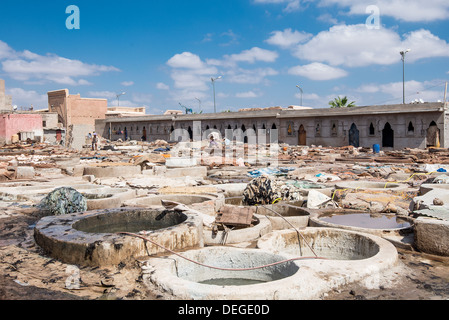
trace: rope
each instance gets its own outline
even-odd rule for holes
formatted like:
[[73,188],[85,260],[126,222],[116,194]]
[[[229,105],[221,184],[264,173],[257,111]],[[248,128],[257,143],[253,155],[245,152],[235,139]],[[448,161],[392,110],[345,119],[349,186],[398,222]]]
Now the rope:
[[224,268],[212,266],[207,265],[183,256],[169,249],[162,246],[162,245],[158,244],[150,239],[137,234],[125,232],[120,232],[119,235],[126,235],[135,237],[140,238],[153,244],[179,257],[188,261],[199,265],[207,268],[226,271],[247,271],[265,268],[280,264],[282,264],[298,260],[311,259],[320,259],[327,260],[326,258],[318,257],[301,257],[288,259],[281,261],[261,266],[248,268]]

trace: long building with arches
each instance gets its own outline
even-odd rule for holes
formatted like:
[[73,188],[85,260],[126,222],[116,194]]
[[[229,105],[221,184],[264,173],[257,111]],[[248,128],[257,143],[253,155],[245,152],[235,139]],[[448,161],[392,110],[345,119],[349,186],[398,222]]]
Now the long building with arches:
[[154,141],[160,139],[168,141],[179,141],[180,136],[184,139],[207,139],[209,133],[215,131],[223,137],[242,136],[245,142],[253,143],[248,137],[257,136],[260,142],[269,142],[274,140],[291,145],[318,145],[336,147],[352,145],[356,147],[371,147],[376,144],[385,149],[421,148],[434,147],[449,148],[449,124],[448,103],[435,103],[402,104],[333,109],[294,109],[270,108],[208,114],[192,114],[152,115],[136,117],[111,118],[96,120],[96,131],[104,137],[113,141],[120,140],[133,140]]

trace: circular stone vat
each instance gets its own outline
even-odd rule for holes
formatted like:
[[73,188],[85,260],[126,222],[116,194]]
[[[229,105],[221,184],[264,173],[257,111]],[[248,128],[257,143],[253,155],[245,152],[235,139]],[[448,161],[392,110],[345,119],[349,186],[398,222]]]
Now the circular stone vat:
[[[148,260],[146,265],[143,269],[143,279],[145,283],[176,299],[184,300],[249,300],[276,299],[285,295],[294,295],[298,293],[298,289],[293,279],[301,272],[299,266],[293,261],[277,264],[276,263],[287,260],[285,256],[280,255],[255,249],[246,249],[227,247],[209,247],[198,250],[191,250],[182,254],[186,259],[175,255],[162,259],[156,258]],[[251,269],[237,271],[221,269]],[[263,268],[257,268],[271,264],[275,265]],[[190,261],[199,261],[201,265]]]
[[384,182],[360,181],[346,181],[344,182],[340,182],[336,184],[336,189],[354,189],[358,191],[381,191],[379,190],[394,192],[400,192],[404,191],[410,187],[405,184],[392,183]]
[[117,188],[106,188],[101,190],[101,192],[97,191],[92,192],[88,191],[81,192],[87,200],[88,211],[96,210],[105,209],[110,209],[117,208],[121,207],[123,202],[136,196],[136,191],[131,189],[132,190]]
[[219,211],[224,203],[222,195],[182,194],[169,194],[165,195],[152,195],[141,198],[132,199],[124,202],[124,206],[145,207],[162,207],[161,201],[164,200],[176,202],[181,203],[203,213],[211,215],[215,215],[215,212]]
[[[56,186],[58,185],[47,185],[37,185],[21,187],[8,188],[0,189],[0,194],[11,197],[14,199],[22,200],[22,199],[35,201],[39,201],[43,198],[49,193],[60,187],[64,187],[64,185]],[[106,186],[85,184],[77,184],[65,187],[71,187],[82,193],[89,191],[91,192],[100,193],[111,188]]]
[[390,242],[375,235],[346,230],[330,228],[308,228],[299,235],[293,230],[279,230],[266,235],[258,241],[257,246],[262,250],[291,257],[315,257],[314,253],[324,259],[305,260],[298,260],[301,270],[312,270],[321,277],[318,281],[314,281],[312,276],[304,280],[315,285],[311,287],[312,292],[318,290],[321,294],[327,292],[338,289],[353,282],[360,281],[366,285],[381,287],[383,280],[388,285],[390,277],[394,278],[394,272],[401,272],[395,268],[400,268],[397,249]]
[[281,230],[284,232],[273,232],[262,237],[257,243],[257,247],[278,254],[286,254],[298,257],[310,257],[315,255],[330,260],[359,260],[368,259],[378,254],[381,246],[378,243],[377,239],[373,240],[373,238],[361,233],[331,228],[308,228],[300,231],[300,236],[295,230]]
[[414,223],[412,218],[387,214],[373,214],[360,212],[356,213],[352,212],[350,213],[338,212],[336,213],[327,213],[319,214],[310,218],[310,226],[321,227],[327,227],[338,228],[374,234],[378,236],[393,235],[399,236],[413,232]]
[[[114,265],[124,262],[131,261],[136,258],[166,252],[161,246],[171,250],[183,250],[187,248],[203,247],[203,236],[202,219],[193,212],[178,213],[159,209],[149,209],[125,207],[119,209],[92,211],[79,214],[74,214],[62,216],[50,216],[42,219],[35,225],[34,236],[37,244],[41,247],[51,256],[66,263],[91,266],[101,266]],[[136,237],[116,234],[120,232],[137,233],[145,231],[145,237],[156,243],[160,246]]]
[[449,192],[449,184],[441,184],[436,183],[432,184],[422,184],[419,191],[420,195],[424,195],[433,190],[448,190]]

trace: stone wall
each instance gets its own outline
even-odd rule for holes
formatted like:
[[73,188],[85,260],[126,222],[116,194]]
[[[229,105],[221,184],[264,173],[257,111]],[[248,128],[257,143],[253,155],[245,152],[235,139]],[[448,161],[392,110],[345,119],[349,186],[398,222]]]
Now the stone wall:
[[193,137],[203,133],[202,140],[207,139],[207,133],[218,131],[223,138],[226,134],[226,130],[231,129],[235,135],[241,130],[247,133],[255,131],[260,137],[265,137],[265,141],[269,142],[274,129],[278,130],[278,142],[293,145],[318,145],[336,147],[352,145],[372,148],[374,144],[378,144],[382,149],[424,148],[437,145],[428,140],[428,131],[432,124],[439,135],[440,147],[449,147],[448,126],[442,102],[432,104],[379,106],[352,108],[341,110],[319,109],[295,111],[262,111],[197,115],[165,116],[149,116],[138,118],[109,119],[96,122],[97,131],[105,137],[115,140],[140,140],[144,136],[148,142],[160,139],[171,141],[170,135],[174,130],[183,129],[187,136]]

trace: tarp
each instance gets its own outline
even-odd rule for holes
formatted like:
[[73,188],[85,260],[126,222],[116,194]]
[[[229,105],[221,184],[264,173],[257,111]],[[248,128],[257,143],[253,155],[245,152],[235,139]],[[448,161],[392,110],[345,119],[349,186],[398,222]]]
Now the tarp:
[[255,170],[248,172],[248,176],[254,178],[261,177],[259,176],[265,175],[284,176],[286,176],[289,171],[293,171],[295,169],[291,168],[272,168],[266,167],[268,168],[264,168]]

